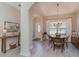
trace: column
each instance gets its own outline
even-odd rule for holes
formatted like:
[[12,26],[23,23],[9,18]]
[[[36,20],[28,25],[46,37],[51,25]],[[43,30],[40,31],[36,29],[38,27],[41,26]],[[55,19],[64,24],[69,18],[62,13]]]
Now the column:
[[31,32],[32,34],[31,29],[31,21],[33,20],[30,19],[29,12],[30,9],[33,4],[32,2],[24,2],[26,3],[21,3],[21,28],[20,26],[21,30],[21,55],[26,56],[30,56],[30,50],[32,43],[31,45],[32,41],[32,37]]

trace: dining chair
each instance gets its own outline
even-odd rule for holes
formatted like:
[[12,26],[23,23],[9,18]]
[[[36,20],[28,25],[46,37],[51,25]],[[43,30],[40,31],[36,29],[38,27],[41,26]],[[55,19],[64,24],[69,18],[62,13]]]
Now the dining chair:
[[69,37],[70,36],[66,37],[65,41],[67,49],[68,47],[68,41]]
[[50,44],[52,49],[52,44],[53,40],[51,36],[49,35],[48,34],[49,45],[50,47]]
[[64,43],[64,38],[56,37],[54,39],[53,37],[53,42],[54,48],[53,49],[54,51],[56,47],[61,47],[61,51],[62,53],[64,49],[64,45],[65,41]]
[[47,32],[45,32],[42,34],[42,38],[44,42],[47,38]]

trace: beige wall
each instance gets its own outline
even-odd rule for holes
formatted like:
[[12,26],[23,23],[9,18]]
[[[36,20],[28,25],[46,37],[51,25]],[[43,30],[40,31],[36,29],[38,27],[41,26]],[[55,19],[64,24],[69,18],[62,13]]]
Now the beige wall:
[[[34,7],[33,5],[31,9],[30,10],[30,14],[32,21],[32,27],[33,31],[32,29],[33,38],[32,36],[33,40],[35,37],[35,23],[36,21],[35,22],[36,18],[40,23],[41,27],[41,32],[36,35],[40,37],[41,37],[41,35],[43,31],[43,25],[44,19],[43,21],[44,16],[43,18],[40,8],[36,5]],[[38,10],[39,10],[39,11],[38,12]]]
[[[44,24],[44,19],[43,21],[44,17],[40,15],[36,15],[38,16],[32,16],[33,18],[32,17],[33,26],[32,24],[33,32],[33,40],[35,37],[35,22],[38,22],[39,22],[39,23],[41,27],[40,31],[41,29],[41,32],[37,34],[40,38],[42,33],[43,33],[45,28],[43,27],[45,27]],[[38,21],[36,21],[36,20],[37,20]]]
[[[58,19],[62,19],[71,18],[72,20],[71,19],[72,24],[72,28],[71,28],[73,32],[73,30],[77,31],[77,17],[78,17],[77,13],[72,13],[74,14],[68,14],[60,15],[57,19],[57,16],[56,15],[50,16],[43,16],[41,15],[39,20],[41,21],[41,34],[46,31],[46,21],[49,20]],[[35,18],[33,16],[31,17]],[[34,18],[33,20],[34,23]],[[38,16],[37,18],[39,18]],[[39,15],[39,14],[38,13],[38,15]],[[34,27],[33,26],[33,28],[34,28]],[[34,32],[34,29],[33,30]],[[34,33],[33,32],[33,34],[34,34]]]
[[[79,16],[79,14],[78,14],[75,12],[76,13],[66,14],[62,14],[57,17],[57,15],[45,16],[41,13],[43,12],[38,5],[34,5],[36,6],[32,6],[31,11],[31,15],[33,23],[34,26],[35,18],[40,18],[39,21],[40,19],[41,29],[41,34],[46,31],[46,21],[49,20],[58,19],[62,19],[71,18],[72,20],[71,19],[72,24],[72,28],[71,26],[72,31],[78,31],[78,27],[77,22],[78,24],[77,20],[78,18],[79,19],[78,15]],[[33,31],[35,30],[33,26]],[[34,32],[33,33],[34,36]],[[38,10],[39,10],[39,11],[38,12]],[[79,21],[79,20],[78,20],[78,21]]]
[[[4,3],[0,3],[0,37],[2,36],[2,32],[4,27],[4,21],[8,21],[13,22],[20,23],[20,10],[18,10],[15,8],[11,7],[11,6]],[[6,46],[8,47],[5,49],[9,49],[9,44],[12,43],[13,40],[15,44],[16,41],[17,43],[17,39],[12,39],[14,40],[7,39]],[[2,42],[0,38],[0,48],[1,50],[1,42]],[[9,34],[7,33],[9,35],[13,34],[10,32]]]
[[20,10],[17,9],[12,7],[11,6],[4,3],[0,3],[0,32],[2,32],[4,25],[3,27],[4,21],[7,21],[19,23],[20,21]]

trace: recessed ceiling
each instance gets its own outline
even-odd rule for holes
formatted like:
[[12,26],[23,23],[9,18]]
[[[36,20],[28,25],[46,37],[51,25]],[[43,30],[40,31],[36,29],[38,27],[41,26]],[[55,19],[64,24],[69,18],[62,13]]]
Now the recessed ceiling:
[[[57,15],[57,3],[59,4],[58,10],[60,11],[58,13],[60,14],[64,14],[73,13],[79,11],[79,3],[77,2],[62,2],[64,3],[60,2],[61,3],[56,2],[39,2],[34,5],[38,5],[38,6],[42,12],[44,16]],[[38,11],[39,11],[39,10],[38,9]]]

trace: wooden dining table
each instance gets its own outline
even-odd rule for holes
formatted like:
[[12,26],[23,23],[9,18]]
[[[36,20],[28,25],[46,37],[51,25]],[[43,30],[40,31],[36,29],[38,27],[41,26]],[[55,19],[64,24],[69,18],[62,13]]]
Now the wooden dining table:
[[63,40],[65,44],[67,48],[68,46],[68,41],[67,43],[69,36],[63,35],[62,35],[59,37],[58,37],[54,35],[50,35],[49,38],[49,44],[51,44],[51,49],[53,45],[53,40],[57,38],[62,39],[63,39]]

